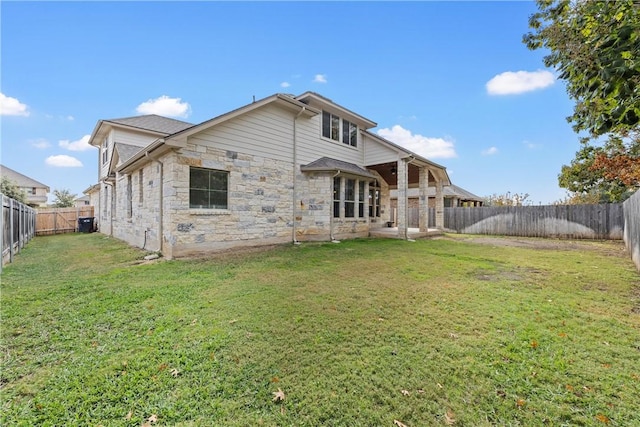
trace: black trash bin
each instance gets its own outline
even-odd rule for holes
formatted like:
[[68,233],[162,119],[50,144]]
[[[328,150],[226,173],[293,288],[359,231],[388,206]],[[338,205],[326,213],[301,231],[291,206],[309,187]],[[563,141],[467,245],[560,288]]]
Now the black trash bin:
[[79,217],[78,220],[78,232],[89,233],[93,231],[93,227],[94,217]]

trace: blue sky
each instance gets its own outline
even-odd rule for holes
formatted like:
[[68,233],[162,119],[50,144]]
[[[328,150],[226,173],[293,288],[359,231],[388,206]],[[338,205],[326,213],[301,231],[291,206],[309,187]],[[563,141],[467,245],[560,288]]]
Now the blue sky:
[[528,193],[530,202],[548,204],[565,196],[556,179],[562,165],[570,162],[579,146],[578,139],[565,119],[573,107],[562,82],[541,62],[544,52],[528,50],[520,41],[528,29],[528,17],[536,11],[534,2],[254,2],[108,2],[1,2],[1,163],[56,189],[67,189],[78,195],[97,181],[98,153],[85,142],[99,120],[156,112],[196,124],[276,92],[300,94],[311,89],[379,124],[373,131],[447,167],[452,182],[480,196],[507,193]]

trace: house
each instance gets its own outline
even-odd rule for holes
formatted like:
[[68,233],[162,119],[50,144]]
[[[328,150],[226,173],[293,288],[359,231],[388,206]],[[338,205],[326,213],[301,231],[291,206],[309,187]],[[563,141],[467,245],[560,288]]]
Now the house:
[[0,176],[7,178],[26,194],[26,204],[32,207],[43,207],[47,206],[48,195],[50,188],[46,185],[3,165],[0,165]]
[[91,198],[87,195],[74,199],[74,206],[76,207],[80,207],[89,206],[91,202],[90,199]]
[[[426,234],[428,220],[427,193],[432,186],[436,195],[436,227],[443,228],[443,187],[450,184],[446,169],[371,132],[376,123],[314,92],[306,92],[301,95],[275,94],[198,124],[152,115],[98,121],[88,142],[99,149],[99,202],[97,208],[99,231],[145,249],[159,251],[167,258],[180,257],[240,246],[251,246],[304,241],[325,241],[368,236],[373,231],[386,226],[390,213],[390,190],[398,189],[398,211],[407,212],[407,188],[417,186],[420,196],[420,231]],[[397,234],[399,238],[409,238],[408,224],[400,219]]]

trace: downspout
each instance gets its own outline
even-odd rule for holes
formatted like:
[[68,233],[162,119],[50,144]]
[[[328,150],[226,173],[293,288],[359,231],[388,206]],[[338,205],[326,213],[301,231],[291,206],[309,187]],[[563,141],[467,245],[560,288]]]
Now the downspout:
[[113,237],[113,216],[114,218],[113,211],[113,207],[115,202],[114,199],[114,183],[111,183],[105,180],[106,181],[103,181],[105,185],[111,186],[110,211],[109,219],[110,225],[110,231],[109,235]]
[[[339,241],[334,238],[334,219],[333,210],[333,197],[332,197],[330,205],[330,212],[329,210],[330,218],[330,238],[331,242],[335,243],[339,243]],[[339,169],[331,178],[330,183],[332,190],[331,194],[333,195],[333,184],[334,178],[340,175],[342,173]]]
[[296,224],[297,190],[297,124],[297,120],[302,114],[306,109],[306,107],[302,106],[300,111],[296,115],[293,120],[293,168],[292,172],[293,174],[292,182],[293,186],[292,193],[292,240],[293,244],[299,244],[299,243],[296,237]]
[[[163,211],[163,189],[164,183],[163,162],[152,156],[151,156],[149,151],[145,152],[145,157],[146,157],[158,163],[160,168],[160,174],[159,199],[159,221],[158,225],[159,245],[159,252],[164,254],[163,249],[163,244],[164,240],[163,235],[163,224],[164,220]],[[145,232],[145,245],[146,243],[146,230]]]

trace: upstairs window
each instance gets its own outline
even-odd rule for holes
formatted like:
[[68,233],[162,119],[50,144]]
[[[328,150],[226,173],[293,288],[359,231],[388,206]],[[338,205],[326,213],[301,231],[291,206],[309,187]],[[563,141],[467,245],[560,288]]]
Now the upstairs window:
[[350,146],[357,147],[357,125],[328,112],[323,111],[322,118],[322,136]]
[[107,163],[108,157],[108,140],[109,139],[105,138],[102,145],[102,163],[105,164]]
[[203,209],[228,209],[228,172],[201,168],[190,167],[190,193],[189,198],[190,208]]

